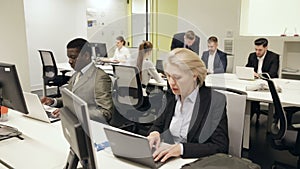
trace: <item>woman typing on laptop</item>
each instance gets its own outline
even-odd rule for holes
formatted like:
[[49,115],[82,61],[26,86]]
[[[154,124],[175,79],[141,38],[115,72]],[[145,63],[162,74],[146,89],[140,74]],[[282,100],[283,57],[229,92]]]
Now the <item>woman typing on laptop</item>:
[[[164,65],[166,75],[170,86],[170,90],[166,92],[166,99],[167,107],[160,117],[155,121],[149,132],[148,138],[150,147],[155,147],[156,150],[153,155],[154,160],[164,162],[170,157],[195,158],[206,156],[217,153],[228,153],[228,143],[229,145],[227,118],[226,111],[226,99],[224,95],[213,90],[205,86],[204,82],[207,71],[204,64],[195,53],[183,48],[178,48],[171,51]],[[161,137],[164,141],[171,144],[168,146],[160,147]]]

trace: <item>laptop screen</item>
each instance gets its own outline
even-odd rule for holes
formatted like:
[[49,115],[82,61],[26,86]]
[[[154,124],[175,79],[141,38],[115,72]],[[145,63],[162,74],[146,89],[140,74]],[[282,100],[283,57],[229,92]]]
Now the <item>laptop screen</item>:
[[254,68],[252,67],[246,67],[240,66],[236,66],[236,74],[239,79],[248,80],[253,80],[255,79],[254,74]]
[[124,131],[121,131],[117,129],[108,128],[104,128],[104,130],[108,139],[113,153],[116,157],[120,157],[134,162],[148,166],[152,168],[157,168],[162,165],[165,164],[160,162],[159,163],[155,163],[153,158],[152,155],[152,151],[150,148],[148,140],[146,137],[138,135]]

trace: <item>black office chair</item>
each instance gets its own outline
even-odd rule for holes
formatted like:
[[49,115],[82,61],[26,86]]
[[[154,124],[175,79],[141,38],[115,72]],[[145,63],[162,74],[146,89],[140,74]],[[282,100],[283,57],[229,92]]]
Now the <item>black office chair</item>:
[[[297,166],[298,169],[300,166],[300,158],[299,160],[300,152],[300,134],[299,136],[300,124],[293,123],[293,117],[298,111],[299,113],[300,108],[294,107],[290,108],[292,107],[283,108],[276,90],[274,83],[271,79],[269,75],[267,73],[263,73],[260,77],[262,79],[267,81],[268,83],[269,89],[271,93],[275,110],[273,117],[274,118],[272,124],[268,137],[271,142],[272,147],[279,150],[287,150],[293,155],[298,157]],[[273,168],[284,167],[291,167],[286,165],[277,162],[276,161],[273,167]]]
[[[58,75],[58,72],[54,56],[52,52],[51,51],[41,50],[37,50],[39,51],[43,67],[43,82],[44,96],[51,97],[60,97],[61,95],[59,88],[60,87],[65,84],[69,82],[70,76],[65,76],[65,74],[70,71],[68,70],[59,71],[63,74],[62,75]],[[47,86],[56,86],[57,88],[57,93],[52,95],[47,95]]]
[[113,65],[114,74],[116,78],[114,84],[113,91],[112,95],[113,95],[114,108],[112,120],[111,120],[110,124],[116,127],[122,128],[129,131],[144,135],[146,135],[149,129],[156,117],[157,109],[162,108],[157,102],[161,103],[158,98],[156,103],[151,103],[150,102],[148,97],[143,96],[143,90],[138,69],[138,68],[133,66],[117,65]]

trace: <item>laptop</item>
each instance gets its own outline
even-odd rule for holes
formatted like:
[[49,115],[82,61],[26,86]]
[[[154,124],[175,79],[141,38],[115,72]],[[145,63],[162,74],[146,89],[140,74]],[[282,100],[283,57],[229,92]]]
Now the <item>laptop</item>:
[[49,123],[51,123],[61,120],[57,117],[55,117],[51,115],[51,111],[52,112],[58,108],[54,108],[42,104],[39,98],[36,94],[24,92],[24,96],[27,108],[28,108],[29,113],[24,116],[26,116],[32,118]]
[[134,134],[124,131],[108,128],[104,128],[104,130],[112,150],[114,156],[121,158],[141,164],[152,168],[158,168],[164,164],[165,163],[159,162],[161,161],[155,162],[152,156],[154,149],[150,149],[148,140],[146,137]]
[[240,66],[236,66],[236,77],[237,75],[238,79],[247,80],[253,80],[255,79],[254,74],[254,68],[252,67],[246,67]]

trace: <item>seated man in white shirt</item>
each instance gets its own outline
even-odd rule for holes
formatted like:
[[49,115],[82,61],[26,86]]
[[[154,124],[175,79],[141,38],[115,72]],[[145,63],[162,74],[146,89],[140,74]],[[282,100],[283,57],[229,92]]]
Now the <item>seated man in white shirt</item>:
[[[279,55],[273,52],[268,50],[268,40],[264,38],[259,38],[254,41],[255,47],[255,52],[251,53],[248,58],[248,63],[247,61],[246,67],[253,67],[255,72],[254,76],[258,78],[258,74],[263,73],[267,73],[269,74],[271,78],[278,78],[279,60]],[[259,119],[260,111],[260,107],[259,102],[252,102],[251,109],[251,118],[256,112],[257,114],[257,120]]]
[[210,36],[208,40],[208,51],[203,52],[202,56],[201,60],[202,59],[206,66],[208,74],[219,73],[224,73],[226,72],[227,62],[227,54],[218,49],[218,41],[217,37],[213,36]]

